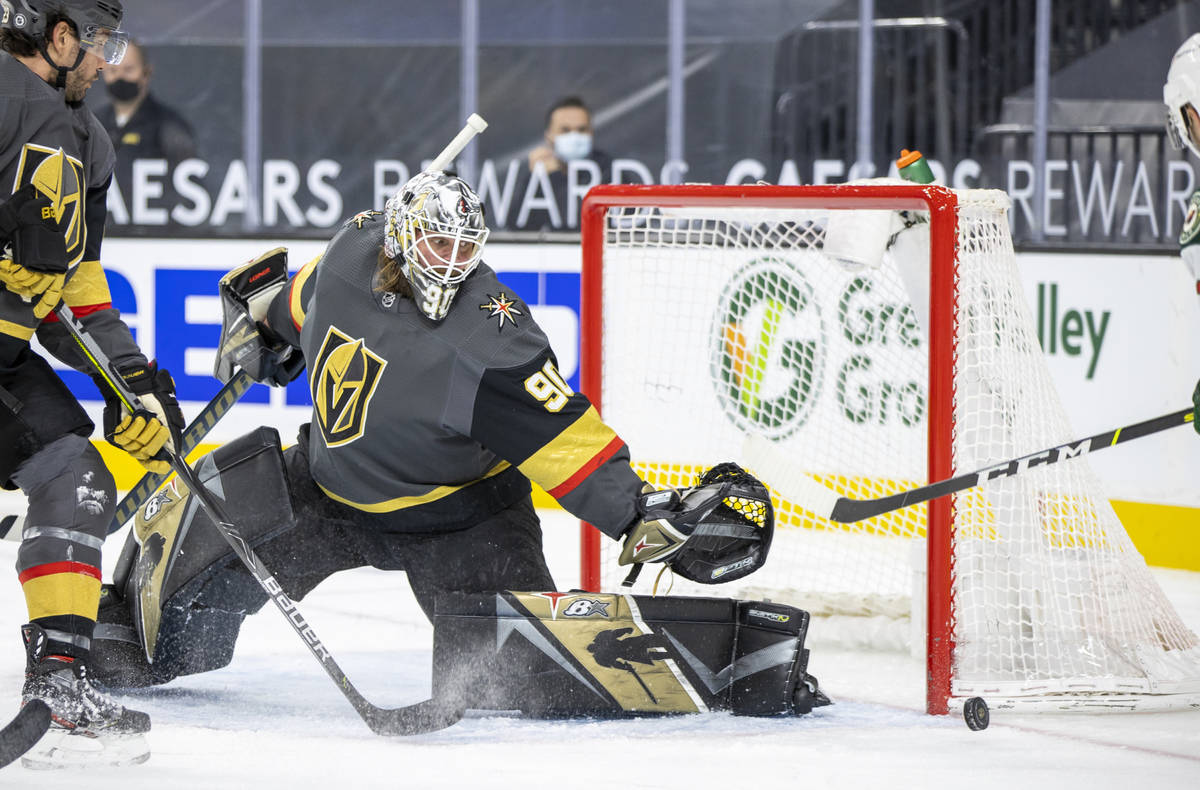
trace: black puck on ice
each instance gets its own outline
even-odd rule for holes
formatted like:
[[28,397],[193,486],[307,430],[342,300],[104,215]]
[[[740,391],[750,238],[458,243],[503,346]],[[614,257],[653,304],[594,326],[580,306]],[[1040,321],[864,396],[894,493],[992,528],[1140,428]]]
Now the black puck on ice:
[[966,700],[963,707],[963,717],[969,729],[976,731],[983,730],[988,727],[990,720],[990,716],[989,709],[985,701],[979,697],[973,697]]

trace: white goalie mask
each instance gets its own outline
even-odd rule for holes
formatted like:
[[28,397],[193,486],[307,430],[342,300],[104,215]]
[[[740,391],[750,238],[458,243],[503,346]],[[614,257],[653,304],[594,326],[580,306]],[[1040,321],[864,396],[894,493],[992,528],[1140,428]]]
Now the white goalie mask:
[[385,204],[385,254],[400,263],[402,271],[412,288],[414,300],[422,313],[434,321],[444,320],[461,284],[478,266],[489,231],[484,221],[482,205],[476,194],[462,179],[437,171],[419,173],[399,189]]
[[1173,57],[1163,89],[1163,95],[1168,117],[1167,127],[1175,147],[1180,150],[1185,145],[1200,158],[1200,142],[1194,140],[1189,132],[1185,108],[1190,105],[1200,112],[1200,32],[1188,38],[1179,48]]

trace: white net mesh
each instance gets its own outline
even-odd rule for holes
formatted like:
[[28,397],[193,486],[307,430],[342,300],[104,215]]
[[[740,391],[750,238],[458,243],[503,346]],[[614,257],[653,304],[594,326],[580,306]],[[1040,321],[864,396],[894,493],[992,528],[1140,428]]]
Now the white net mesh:
[[[845,497],[874,498],[927,483],[930,226],[920,223],[902,231],[877,267],[843,267],[825,236],[832,222],[856,244],[879,230],[879,215],[833,199],[821,211],[738,204],[719,208],[609,208],[604,229],[601,403],[604,417],[630,445],[637,471],[657,486],[688,486],[713,463],[736,459],[774,488],[785,488],[787,476],[810,475]],[[1155,693],[1200,691],[1200,646],[1166,600],[1116,517],[1084,459],[1072,459],[964,492],[953,499],[954,694]],[[956,473],[971,471],[1075,439],[1048,373],[1016,271],[1003,192],[958,192],[958,249],[941,250],[955,276],[952,459]],[[912,507],[852,525],[835,524],[777,498],[777,534],[767,566],[740,582],[710,588],[675,579],[672,594],[766,597],[795,604],[821,617],[809,632],[814,645],[835,638],[846,644],[922,649],[926,506]],[[745,443],[747,435],[767,437],[791,462],[765,468]],[[600,566],[604,590],[616,590],[625,572],[615,564],[619,547],[606,539]]]

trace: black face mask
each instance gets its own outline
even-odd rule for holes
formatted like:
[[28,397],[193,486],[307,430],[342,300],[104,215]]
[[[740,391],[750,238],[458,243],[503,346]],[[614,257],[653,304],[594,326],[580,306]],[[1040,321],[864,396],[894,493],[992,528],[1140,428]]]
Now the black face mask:
[[140,90],[140,85],[136,82],[125,80],[117,80],[110,83],[106,83],[107,92],[113,100],[123,102],[132,100],[136,98]]

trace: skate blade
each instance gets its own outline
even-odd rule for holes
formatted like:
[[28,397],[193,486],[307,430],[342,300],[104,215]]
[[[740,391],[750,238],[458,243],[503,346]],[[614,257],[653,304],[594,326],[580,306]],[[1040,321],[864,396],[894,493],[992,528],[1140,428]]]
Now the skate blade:
[[21,759],[23,767],[35,770],[54,770],[75,768],[118,767],[144,763],[150,756],[148,744],[143,734],[116,735],[112,734],[98,735],[84,734],[54,727],[28,752]]

